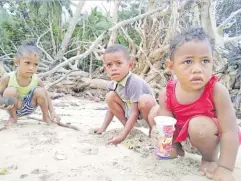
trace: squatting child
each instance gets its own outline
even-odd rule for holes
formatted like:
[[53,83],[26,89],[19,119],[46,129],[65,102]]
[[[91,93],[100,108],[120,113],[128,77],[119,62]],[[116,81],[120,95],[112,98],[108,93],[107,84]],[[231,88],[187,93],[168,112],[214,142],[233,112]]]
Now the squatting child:
[[38,105],[40,106],[42,113],[42,120],[49,124],[55,121],[59,121],[60,119],[56,113],[53,107],[52,103],[43,83],[36,73],[40,60],[41,53],[35,44],[30,42],[21,46],[17,51],[14,62],[17,67],[17,69],[3,77],[0,82],[0,94],[4,97],[11,97],[15,98],[14,106],[8,106],[7,108],[1,107],[3,109],[7,109],[9,115],[9,119],[6,123],[6,125],[10,125],[16,123],[19,117],[25,116],[30,114],[34,112]]
[[[232,172],[234,168],[240,140],[241,140],[240,132],[238,128],[237,121],[230,97],[228,90],[225,86],[218,82],[218,78],[212,75],[213,65],[215,60],[213,56],[214,42],[207,35],[202,28],[193,28],[178,35],[172,40],[170,47],[170,60],[167,61],[167,65],[173,72],[176,76],[177,80],[170,80],[167,84],[166,88],[159,93],[159,106],[155,106],[151,111],[149,118],[152,129],[152,135],[155,135],[155,127],[154,118],[156,115],[171,116],[177,119],[176,130],[174,133],[174,142],[172,151],[172,155],[185,155],[183,150],[202,155],[200,173],[216,181],[233,181]],[[217,156],[220,151],[220,157]]]
[[105,51],[103,57],[104,67],[107,73],[111,80],[110,84],[108,86],[109,91],[106,96],[106,100],[108,108],[102,127],[95,130],[96,134],[100,134],[106,130],[115,115],[123,125],[124,129],[119,136],[112,138],[108,143],[117,144],[121,142],[125,139],[132,129],[136,123],[137,119],[143,118],[149,126],[148,116],[151,109],[156,103],[155,99],[149,86],[146,81],[145,81],[137,75],[131,72],[133,62],[129,55],[128,51],[123,45],[115,44],[108,47]]

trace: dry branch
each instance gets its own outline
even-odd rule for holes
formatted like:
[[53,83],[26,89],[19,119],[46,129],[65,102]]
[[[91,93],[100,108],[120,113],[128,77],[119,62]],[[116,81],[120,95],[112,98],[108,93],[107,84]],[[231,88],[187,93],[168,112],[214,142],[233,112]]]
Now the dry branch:
[[49,28],[48,30],[38,37],[37,42],[36,44],[39,49],[45,54],[47,59],[52,62],[53,62],[53,58],[40,46],[39,45],[40,39],[47,34],[50,30]]
[[[79,131],[80,129],[78,127],[68,124],[67,124],[60,122],[56,122],[56,124],[62,127],[68,128]],[[36,117],[30,116],[26,117],[29,119],[38,120],[36,121],[41,121],[42,123],[42,119]]]
[[39,74],[40,78],[42,76],[47,76],[55,72],[59,69],[63,67],[64,66],[69,64],[69,62],[72,62],[78,59],[81,59],[87,57],[94,49],[102,40],[104,36],[107,32],[108,31],[106,31],[102,33],[92,44],[87,51],[82,54],[79,55],[71,58],[61,63],[51,70],[47,72],[43,73],[41,73]]
[[234,41],[241,41],[241,36],[236,36],[238,37],[225,37],[224,39],[224,43],[228,43]]
[[79,2],[74,13],[73,17],[72,17],[70,22],[66,33],[65,34],[64,39],[61,45],[61,47],[57,54],[55,58],[55,61],[57,61],[63,57],[64,53],[66,50],[71,39],[72,34],[75,28],[77,23],[78,23],[79,17],[82,11],[83,7],[85,3],[85,0],[81,0],[83,1],[79,1]]
[[220,24],[222,25],[219,25],[218,30],[225,29],[224,26],[230,22],[234,17],[240,13],[241,13],[241,9],[239,9],[236,11],[231,13],[231,15]]
[[145,13],[129,19],[127,20],[122,21],[118,23],[107,31],[111,32],[121,28],[122,27],[128,24],[130,24],[134,22],[142,19],[146,17],[154,14],[165,9],[164,7],[159,7],[161,8],[157,8],[152,11]]

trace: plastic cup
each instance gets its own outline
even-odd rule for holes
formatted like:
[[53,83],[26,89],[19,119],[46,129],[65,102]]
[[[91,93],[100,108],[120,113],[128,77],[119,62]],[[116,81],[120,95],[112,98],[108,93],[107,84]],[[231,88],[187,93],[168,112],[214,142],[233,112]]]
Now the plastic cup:
[[154,118],[156,124],[157,134],[157,147],[156,152],[159,159],[169,159],[172,147],[173,134],[175,130],[176,119],[172,117],[164,116],[158,116]]

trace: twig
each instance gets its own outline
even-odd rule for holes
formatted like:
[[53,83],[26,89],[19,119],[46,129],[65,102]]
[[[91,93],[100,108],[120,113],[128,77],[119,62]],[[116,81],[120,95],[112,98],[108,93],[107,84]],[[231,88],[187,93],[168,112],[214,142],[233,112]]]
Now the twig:
[[40,43],[40,39],[47,34],[50,30],[49,28],[48,30],[38,37],[36,44],[39,49],[46,55],[46,58],[52,62],[54,61],[52,57],[46,52],[48,51],[46,51],[39,45]]
[[[55,122],[56,124],[63,127],[68,128],[79,131],[80,129],[78,127],[68,124],[67,124],[60,122]],[[36,121],[41,121],[41,122],[43,121],[39,118],[31,116],[26,117],[29,119],[38,120]]]
[[241,40],[241,36],[238,36],[234,37],[224,37],[224,43],[226,43],[226,44],[233,41],[237,41],[237,42]]
[[220,24],[222,25],[219,25],[218,30],[225,29],[224,26],[230,22],[234,17],[240,13],[241,13],[241,9],[239,9],[236,11],[231,13],[231,15]]
[[82,0],[81,2],[80,0],[73,15],[71,19],[70,20],[67,30],[65,34],[59,50],[54,58],[55,59],[53,63],[58,62],[56,61],[61,60],[64,54],[67,49],[73,33],[80,16],[86,0]]
[[47,76],[55,72],[64,66],[69,64],[69,62],[72,62],[78,59],[81,59],[87,57],[93,50],[102,40],[104,37],[104,36],[107,32],[108,31],[104,31],[92,44],[87,51],[82,54],[79,55],[71,58],[57,65],[56,67],[49,71],[38,75],[41,77],[42,76]]

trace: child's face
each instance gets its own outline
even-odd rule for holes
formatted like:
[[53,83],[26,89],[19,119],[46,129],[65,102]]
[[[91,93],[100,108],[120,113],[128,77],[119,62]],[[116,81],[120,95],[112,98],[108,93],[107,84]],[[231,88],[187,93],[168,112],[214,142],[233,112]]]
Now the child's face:
[[178,47],[174,54],[172,64],[172,68],[178,79],[183,87],[189,90],[198,90],[204,87],[211,77],[212,75],[213,63],[212,50],[210,45],[208,41],[204,40],[205,41],[198,41],[192,40],[194,41],[187,42],[182,45]]
[[109,76],[111,80],[118,81],[122,80],[128,73],[130,69],[132,66],[132,61],[128,61],[124,54],[121,52],[115,52],[113,53],[109,53],[105,54],[103,58],[104,66],[108,76]]
[[35,55],[33,55],[25,54],[24,56],[20,57],[16,60],[16,64],[18,65],[18,69],[22,76],[29,77],[30,77],[35,73],[36,73],[39,63],[39,56]]

